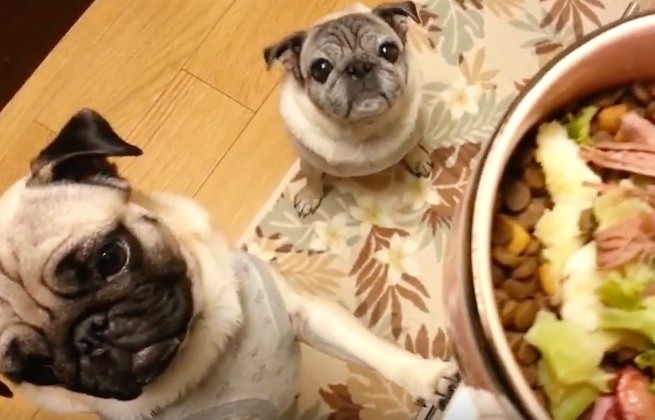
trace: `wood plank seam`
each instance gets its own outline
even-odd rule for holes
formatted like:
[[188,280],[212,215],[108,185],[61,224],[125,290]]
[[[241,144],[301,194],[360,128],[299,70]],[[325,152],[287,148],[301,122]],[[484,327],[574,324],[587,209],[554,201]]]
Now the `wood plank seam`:
[[[185,69],[187,65],[194,55],[197,53],[201,46],[210,35],[216,27],[229,11],[235,4],[238,0],[233,0],[230,4],[220,16],[215,23],[211,28],[202,38],[196,47],[196,49],[189,56],[182,65],[181,69]],[[193,76],[197,78],[194,74]],[[230,95],[225,95],[228,96]]]
[[210,88],[220,93],[235,102],[246,108],[254,113],[256,113],[261,106],[256,109],[252,109],[251,107],[235,98],[231,95],[214,86],[210,83],[193,73],[188,70],[183,66],[181,70],[198,81]]

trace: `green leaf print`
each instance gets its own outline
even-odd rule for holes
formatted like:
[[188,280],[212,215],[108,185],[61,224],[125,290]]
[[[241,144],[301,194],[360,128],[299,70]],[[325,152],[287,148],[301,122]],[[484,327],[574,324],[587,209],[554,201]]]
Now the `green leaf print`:
[[[337,188],[333,188],[324,199],[320,206],[314,214],[303,219],[299,218],[291,200],[286,197],[281,197],[274,206],[260,225],[264,237],[269,237],[279,233],[286,243],[291,244],[293,250],[313,250],[311,244],[315,234],[315,222],[324,222],[334,220],[337,215],[344,215],[346,219],[346,226],[352,233],[359,222],[351,218],[348,213],[349,207],[355,202],[351,194],[342,192]],[[347,239],[347,244],[351,245],[359,241],[359,235],[351,234]]]
[[478,102],[478,112],[474,114],[465,114],[460,118],[455,120],[451,117],[448,105],[443,101],[437,102],[432,109],[428,111],[428,120],[425,138],[428,144],[433,147],[448,145],[468,143],[484,143],[490,138],[497,123],[513,99],[515,94],[511,93],[498,100],[497,90],[485,90]]
[[435,12],[439,18],[436,23],[443,31],[436,33],[430,33],[430,36],[438,47],[440,53],[447,63],[454,66],[457,65],[460,54],[467,52],[473,47],[476,39],[480,39],[484,37],[485,33],[484,29],[485,23],[484,17],[480,11],[472,8],[464,10],[456,6],[452,0],[430,0],[425,3],[429,9]]

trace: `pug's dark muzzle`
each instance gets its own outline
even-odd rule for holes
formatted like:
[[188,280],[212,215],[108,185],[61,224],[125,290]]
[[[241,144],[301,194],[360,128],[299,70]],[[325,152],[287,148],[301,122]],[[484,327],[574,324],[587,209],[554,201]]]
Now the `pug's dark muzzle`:
[[73,329],[71,333],[74,351],[77,356],[77,372],[74,384],[64,384],[69,389],[103,398],[112,398],[120,400],[130,400],[139,396],[144,386],[153,381],[168,367],[185,335],[192,315],[192,305],[191,288],[185,276],[181,273],[181,278],[164,282],[148,283],[137,286],[127,297],[105,309],[94,312],[83,318]]

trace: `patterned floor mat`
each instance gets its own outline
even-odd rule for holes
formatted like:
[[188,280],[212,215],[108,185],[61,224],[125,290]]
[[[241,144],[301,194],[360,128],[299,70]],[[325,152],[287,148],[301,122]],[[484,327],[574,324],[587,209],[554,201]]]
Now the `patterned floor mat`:
[[[302,220],[297,217],[290,200],[299,183],[293,179],[285,185],[281,195],[264,214],[245,240],[247,250],[274,264],[289,278],[310,291],[340,302],[377,334],[425,357],[449,357],[449,342],[442,329],[444,315],[441,310],[440,279],[442,259],[448,242],[449,224],[481,146],[489,137],[497,121],[528,79],[558,52],[585,33],[620,17],[628,0],[431,0],[421,6],[422,27],[411,33],[409,41],[419,54],[419,63],[425,75],[424,104],[430,117],[425,138],[432,147],[435,169],[431,179],[417,179],[398,167],[365,179],[333,181],[330,192],[315,215]],[[325,419],[374,420],[411,418],[418,408],[405,392],[364,369],[334,360],[304,347],[300,397],[284,418],[308,420]],[[655,6],[655,0],[640,0],[642,9]]]

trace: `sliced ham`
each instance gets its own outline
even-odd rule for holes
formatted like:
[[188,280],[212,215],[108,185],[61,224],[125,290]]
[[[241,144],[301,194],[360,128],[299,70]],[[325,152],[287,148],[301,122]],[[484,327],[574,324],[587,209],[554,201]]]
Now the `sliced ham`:
[[620,417],[617,397],[614,395],[606,395],[598,398],[595,402],[588,420],[620,420]]
[[645,118],[634,112],[628,112],[622,117],[621,128],[625,142],[647,144],[655,146],[655,125]]
[[646,176],[655,177],[655,125],[635,112],[629,112],[622,119],[621,125],[624,141],[618,142],[603,141],[591,146],[581,146],[580,156],[586,161],[605,168],[633,173]]
[[594,238],[597,248],[597,264],[600,270],[609,270],[617,268],[631,261],[647,259],[655,259],[655,213],[650,212],[646,212],[630,218],[595,233]]
[[640,150],[603,149],[593,146],[581,146],[580,156],[587,162],[591,162],[600,167],[632,173],[651,177],[655,177],[655,148],[648,146],[648,151]]

